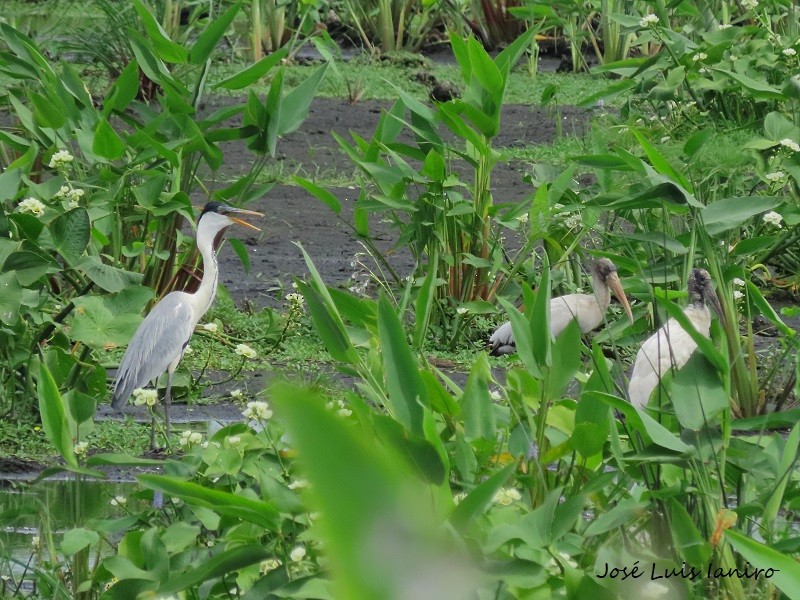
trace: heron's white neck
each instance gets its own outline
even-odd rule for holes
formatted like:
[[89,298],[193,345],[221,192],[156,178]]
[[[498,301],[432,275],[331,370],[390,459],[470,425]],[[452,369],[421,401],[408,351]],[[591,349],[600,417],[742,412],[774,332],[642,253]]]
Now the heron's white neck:
[[603,280],[599,274],[595,272],[593,275],[593,284],[594,294],[602,314],[605,313],[609,307],[610,301],[610,290],[607,284]]
[[192,297],[198,321],[210,307],[216,295],[219,273],[216,254],[213,247],[214,239],[219,232],[230,224],[229,220],[224,216],[211,213],[204,216],[200,221],[197,231],[197,245],[203,260],[203,276],[199,287]]

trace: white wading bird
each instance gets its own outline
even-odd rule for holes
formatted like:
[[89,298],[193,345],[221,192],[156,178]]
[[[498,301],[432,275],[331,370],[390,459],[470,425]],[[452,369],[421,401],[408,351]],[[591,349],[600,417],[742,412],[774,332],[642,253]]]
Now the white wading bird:
[[[593,263],[592,268],[594,294],[570,294],[550,299],[550,329],[553,337],[558,336],[572,320],[577,320],[581,332],[587,333],[595,329],[602,321],[610,303],[610,295],[612,291],[622,304],[631,322],[634,322],[630,306],[622,288],[615,265],[609,259],[601,258]],[[516,351],[515,341],[510,321],[506,322],[493,333],[489,340],[492,355],[510,354]]]
[[[628,389],[629,396],[631,403],[640,408],[647,405],[654,390],[659,384],[662,376],[672,369],[680,369],[689,359],[697,347],[696,343],[675,319],[671,318],[659,330],[643,343],[637,354]],[[709,273],[705,269],[694,268],[691,273],[688,282],[690,305],[683,311],[696,330],[704,336],[709,337],[711,314],[708,307],[709,304],[719,316],[723,313],[713,287]]]
[[219,270],[213,244],[217,234],[235,223],[257,230],[260,229],[232,215],[247,215],[264,216],[260,213],[236,208],[216,202],[210,202],[204,207],[197,224],[197,245],[203,259],[203,275],[199,287],[195,293],[176,291],[170,293],[157,303],[140,325],[131,340],[119,367],[111,404],[113,408],[119,410],[123,407],[134,390],[155,381],[166,371],[167,377],[164,401],[164,412],[167,437],[170,431],[168,410],[170,401],[172,377],[197,324],[210,307],[216,294]]

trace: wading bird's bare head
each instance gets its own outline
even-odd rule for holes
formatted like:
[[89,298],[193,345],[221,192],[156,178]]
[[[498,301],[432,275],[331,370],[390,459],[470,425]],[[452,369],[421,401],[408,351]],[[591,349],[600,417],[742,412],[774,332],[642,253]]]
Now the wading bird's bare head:
[[713,286],[710,274],[704,269],[698,268],[694,268],[691,273],[688,282],[688,290],[691,304],[700,307],[708,305],[721,317],[722,313],[721,307]]
[[244,221],[237,217],[239,215],[264,216],[262,213],[236,208],[220,202],[209,202],[204,207],[198,219],[198,237],[200,234],[201,229],[208,232],[213,239],[218,233],[233,224],[238,224],[260,232],[260,229]]
[[622,287],[617,271],[616,265],[610,260],[606,258],[600,258],[593,263],[592,268],[596,280],[609,288],[619,300],[628,316],[631,323],[634,321],[629,303]]

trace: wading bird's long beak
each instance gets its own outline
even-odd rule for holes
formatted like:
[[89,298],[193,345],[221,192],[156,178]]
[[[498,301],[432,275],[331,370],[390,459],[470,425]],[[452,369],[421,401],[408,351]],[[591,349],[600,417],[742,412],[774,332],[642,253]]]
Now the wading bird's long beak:
[[629,319],[631,324],[633,324],[634,320],[628,300],[623,290],[618,274],[614,272],[607,277],[606,283],[622,305]]
[[715,290],[710,286],[705,288],[704,288],[702,293],[704,301],[710,306],[720,319],[720,320],[724,321],[724,315],[718,298]]
[[249,215],[253,216],[264,217],[264,214],[259,212],[241,209],[232,209],[227,215],[230,220],[236,223],[254,230],[256,231],[260,231],[259,228],[243,220],[233,216],[231,213],[238,215]]

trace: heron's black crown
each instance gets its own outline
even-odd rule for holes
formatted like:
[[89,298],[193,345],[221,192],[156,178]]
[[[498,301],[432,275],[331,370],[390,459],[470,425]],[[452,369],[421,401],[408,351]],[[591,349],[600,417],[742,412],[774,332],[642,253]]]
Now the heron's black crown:
[[198,222],[206,213],[212,212],[222,214],[226,214],[228,206],[219,202],[208,202],[204,207],[198,219]]

